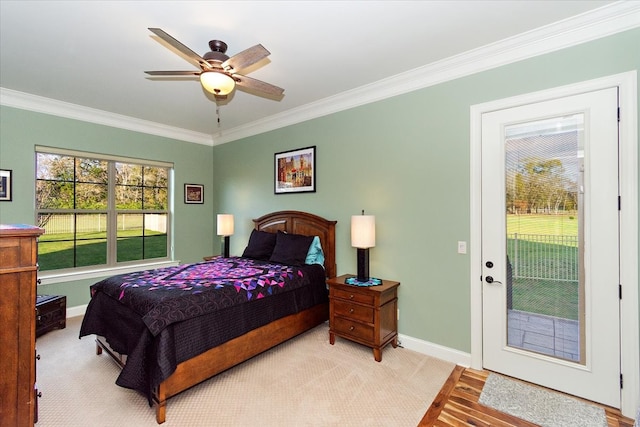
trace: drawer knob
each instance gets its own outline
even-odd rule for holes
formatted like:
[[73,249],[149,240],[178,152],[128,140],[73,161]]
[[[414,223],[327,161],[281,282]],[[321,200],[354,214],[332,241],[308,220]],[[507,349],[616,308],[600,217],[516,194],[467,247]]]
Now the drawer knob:
[[354,309],[352,308],[349,310],[350,314],[354,313]]
[[352,325],[353,326],[350,326],[349,330],[352,331],[356,328]]
[[352,299],[354,298],[354,295],[352,294],[350,294],[349,298]]

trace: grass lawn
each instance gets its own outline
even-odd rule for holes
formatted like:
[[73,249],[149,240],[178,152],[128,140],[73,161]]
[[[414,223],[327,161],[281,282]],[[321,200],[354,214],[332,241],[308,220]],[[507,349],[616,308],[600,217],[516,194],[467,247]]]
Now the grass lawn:
[[[513,277],[513,308],[518,310],[576,320],[578,316],[579,291],[577,277],[578,256],[576,243],[560,244],[537,242],[525,235],[550,236],[578,236],[578,225],[577,214],[548,215],[544,214],[507,215],[507,232],[511,238],[514,233],[519,233],[516,253],[515,239],[507,239],[507,252],[512,263],[518,265],[514,272],[519,278]],[[546,277],[533,279],[525,277]]]
[[578,320],[579,307],[578,306],[578,282],[528,279],[516,279],[513,284],[513,309],[563,318],[565,319]]
[[560,214],[556,215],[550,214],[531,214],[519,215],[507,214],[507,234],[511,234],[515,233],[522,234],[532,234],[556,236],[578,236],[578,220],[576,214]]
[[[38,256],[38,263],[41,271],[49,270],[107,264],[107,244],[105,231],[95,233],[86,233],[78,234],[76,241],[78,249],[74,251],[73,234],[45,234],[39,239]],[[118,231],[117,254],[118,262],[165,257],[167,253],[167,235],[149,230],[145,231],[145,237],[140,236],[140,230]]]

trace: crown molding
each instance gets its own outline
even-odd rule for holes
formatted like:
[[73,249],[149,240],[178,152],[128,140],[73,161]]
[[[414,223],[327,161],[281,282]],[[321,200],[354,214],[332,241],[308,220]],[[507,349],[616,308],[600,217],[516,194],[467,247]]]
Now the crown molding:
[[533,57],[552,52],[635,28],[640,26],[640,2],[621,1],[494,43],[345,92],[241,126],[224,131],[214,135],[214,146],[284,127],[431,86]]
[[0,87],[0,105],[68,118],[123,129],[190,142],[207,145],[213,145],[212,135],[169,126],[155,122],[147,121],[113,113],[26,93]]
[[292,125],[445,82],[586,42],[635,28],[640,27],[640,1],[620,1],[568,19],[552,24],[421,67],[259,120],[211,135],[77,105],[0,87],[0,105],[23,109],[144,133],[206,145],[217,145]]

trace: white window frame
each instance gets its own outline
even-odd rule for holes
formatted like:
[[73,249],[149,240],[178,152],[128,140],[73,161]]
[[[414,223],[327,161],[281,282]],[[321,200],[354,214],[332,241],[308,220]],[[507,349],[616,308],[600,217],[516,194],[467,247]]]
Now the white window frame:
[[[111,226],[107,235],[107,264],[50,270],[39,272],[40,284],[51,284],[73,280],[90,279],[118,274],[179,264],[173,258],[173,250],[174,246],[172,228],[173,230],[174,170],[174,163],[110,155],[42,146],[35,146],[34,158],[39,153],[50,154],[73,157],[89,158],[109,162],[108,166],[110,179],[108,184],[109,188],[110,200],[114,195],[115,181],[111,179],[115,170],[115,162],[147,166],[168,168],[168,181],[167,185],[168,197],[167,211],[129,211],[138,214],[143,213],[161,213],[167,215],[167,256],[162,258],[145,259],[122,262],[117,262],[117,258],[115,241],[117,229]],[[108,209],[98,211],[107,214],[108,221],[113,224],[117,221],[117,215],[128,211],[116,210],[113,201],[109,200]],[[56,210],[46,209],[39,210],[36,205],[35,213],[36,223],[39,214],[43,212],[50,212]],[[82,213],[87,211],[79,210],[65,210],[64,213]],[[33,181],[37,183],[37,171]]]

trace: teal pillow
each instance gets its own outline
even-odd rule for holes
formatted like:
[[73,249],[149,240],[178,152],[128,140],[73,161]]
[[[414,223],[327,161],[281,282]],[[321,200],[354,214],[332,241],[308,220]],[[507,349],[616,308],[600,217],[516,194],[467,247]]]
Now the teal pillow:
[[317,264],[324,265],[324,260],[325,260],[320,240],[318,236],[314,236],[314,237],[310,246],[306,257],[305,264]]

